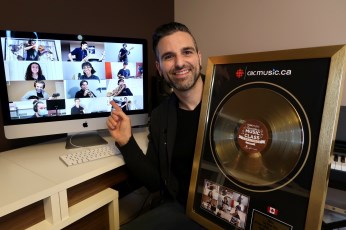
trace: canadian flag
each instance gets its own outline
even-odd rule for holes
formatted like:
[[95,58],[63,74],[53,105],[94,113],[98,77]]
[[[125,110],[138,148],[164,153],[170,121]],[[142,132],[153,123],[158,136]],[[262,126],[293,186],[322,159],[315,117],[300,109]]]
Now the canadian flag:
[[273,215],[278,215],[278,210],[272,207],[268,206],[267,208],[267,212]]

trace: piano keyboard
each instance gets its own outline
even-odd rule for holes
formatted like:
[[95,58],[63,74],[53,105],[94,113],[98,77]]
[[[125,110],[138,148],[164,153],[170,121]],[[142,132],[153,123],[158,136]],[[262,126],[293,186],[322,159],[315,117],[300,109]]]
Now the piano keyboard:
[[337,149],[334,149],[333,158],[331,165],[331,167],[329,179],[329,187],[332,188],[344,191],[346,191],[346,162],[345,164],[346,153],[345,148],[341,148]]
[[346,172],[346,162],[345,157],[346,159],[346,154],[344,153],[342,153],[334,152],[333,162],[331,164],[331,169],[342,171]]

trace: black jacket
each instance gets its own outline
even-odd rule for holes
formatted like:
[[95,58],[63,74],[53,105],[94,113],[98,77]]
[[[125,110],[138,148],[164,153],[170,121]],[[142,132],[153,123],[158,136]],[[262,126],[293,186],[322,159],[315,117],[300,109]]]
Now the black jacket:
[[119,148],[124,158],[126,164],[129,169],[143,184],[150,192],[155,192],[160,191],[162,195],[175,198],[178,191],[178,183],[176,178],[172,174],[170,169],[175,140],[177,123],[177,116],[178,100],[175,94],[173,94],[152,111],[149,128],[149,133],[148,137],[149,141],[146,156],[140,149],[133,136],[132,136],[130,140],[126,145]]

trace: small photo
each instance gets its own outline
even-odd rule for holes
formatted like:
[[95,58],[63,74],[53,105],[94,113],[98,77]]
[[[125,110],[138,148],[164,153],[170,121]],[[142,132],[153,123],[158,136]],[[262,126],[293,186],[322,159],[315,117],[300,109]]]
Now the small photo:
[[219,185],[218,184],[208,180],[204,180],[204,187],[202,195],[201,204],[201,208],[202,208],[208,211],[213,215],[218,217],[231,225],[235,226],[239,229],[245,229],[245,226],[247,215],[249,203],[249,197],[232,190],[229,188]]

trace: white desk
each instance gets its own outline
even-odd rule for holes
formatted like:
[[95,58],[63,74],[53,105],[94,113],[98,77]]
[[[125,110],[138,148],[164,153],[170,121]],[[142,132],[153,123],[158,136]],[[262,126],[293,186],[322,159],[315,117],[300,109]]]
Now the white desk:
[[[82,183],[122,166],[124,162],[121,155],[106,158],[74,166],[67,167],[59,158],[65,151],[65,138],[53,141],[8,151],[4,152],[0,154],[0,181],[1,185],[0,194],[0,219],[6,215],[39,201],[43,200],[45,220],[38,223],[31,228],[34,229],[60,229],[70,224],[103,206],[108,205],[110,229],[119,229],[118,197],[118,193],[114,190],[110,189],[106,189],[80,202],[69,207],[68,202],[67,190]],[[139,128],[133,130],[134,136],[141,148],[146,152],[147,142],[147,128]],[[108,136],[108,132],[104,130],[101,134],[109,143],[114,141]]]

